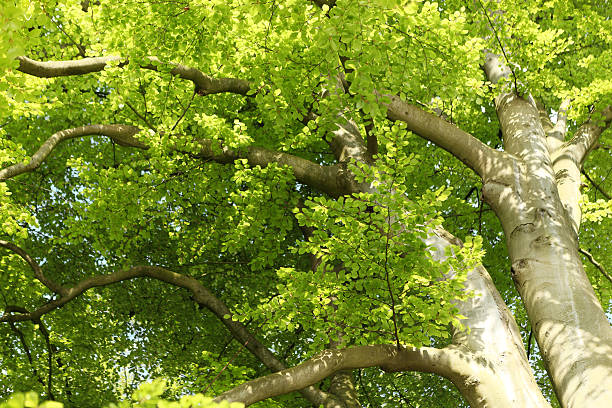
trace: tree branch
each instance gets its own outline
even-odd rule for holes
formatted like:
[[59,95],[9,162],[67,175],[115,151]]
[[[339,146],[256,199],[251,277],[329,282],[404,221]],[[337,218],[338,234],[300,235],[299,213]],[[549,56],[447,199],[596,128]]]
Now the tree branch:
[[420,348],[408,348],[404,347],[398,350],[395,345],[373,345],[342,349],[326,350],[297,366],[244,383],[218,396],[214,401],[242,402],[249,405],[262,400],[291,392],[316,383],[339,371],[378,366],[387,371],[404,371],[413,370],[423,372],[437,373],[448,378],[454,378],[456,374],[454,363],[463,366],[460,359],[469,360],[470,355],[452,346],[442,349],[426,347]]
[[[353,192],[356,188],[355,183],[343,164],[324,166],[291,154],[274,151],[261,147],[254,146],[235,151],[222,146],[214,145],[212,140],[200,140],[200,151],[193,155],[198,158],[226,164],[242,158],[247,159],[250,165],[264,167],[271,163],[277,163],[291,168],[296,179],[301,182],[335,197]],[[4,181],[20,174],[33,171],[40,166],[58,144],[67,139],[92,135],[104,135],[109,137],[121,146],[148,149],[147,145],[134,136],[142,130],[134,126],[117,124],[109,125],[102,125],[98,124],[63,130],[52,135],[38,150],[32,157],[28,163],[19,163],[0,170],[0,181]]]
[[[236,339],[240,342],[272,371],[279,371],[285,369],[284,364],[277,359],[272,352],[257,340],[240,322],[232,320],[232,313],[222,301],[215,296],[195,278],[177,273],[158,266],[136,266],[129,269],[115,272],[110,274],[93,276],[78,283],[73,287],[66,290],[66,295],[56,300],[51,301],[39,308],[31,312],[21,308],[15,310],[6,308],[4,315],[0,316],[0,322],[10,322],[30,320],[37,321],[43,315],[61,307],[73,299],[92,288],[106,286],[126,280],[143,277],[153,278],[191,291],[194,301],[207,308],[216,315]],[[302,390],[305,386],[298,389],[310,401],[317,406],[326,402],[330,397],[324,392],[313,387]],[[18,311],[20,314],[11,314]]]
[[[78,60],[56,61],[37,61],[24,56],[17,57],[19,64],[18,71],[38,77],[49,78],[65,76],[81,75],[103,71],[110,62],[120,61],[119,67],[125,66],[128,62],[117,56],[85,58]],[[235,78],[214,78],[207,75],[198,69],[180,64],[171,63],[171,74],[190,81],[194,83],[197,94],[206,95],[227,92],[246,95],[250,88],[249,81]],[[159,66],[165,63],[155,57],[148,57],[149,64],[141,65],[141,68],[155,71],[159,71]]]
[[37,380],[43,387],[47,387],[47,385],[39,373],[33,361],[32,356],[24,335],[22,331],[13,323],[15,322],[9,322],[9,326],[12,331],[16,334],[23,348],[30,365],[32,368],[33,373],[37,379]]
[[19,163],[0,170],[0,181],[4,181],[23,173],[32,171],[39,167],[58,144],[66,140],[79,137],[93,135],[104,135],[109,137],[122,146],[136,147],[142,149],[149,149],[146,145],[134,138],[134,135],[138,133],[140,129],[132,126],[115,124],[113,125],[89,125],[60,131],[54,134],[48,139],[43,144],[33,156],[28,163]]
[[612,105],[601,110],[598,116],[600,116],[599,120],[590,119],[581,125],[568,145],[565,149],[572,157],[580,168],[581,167],[588,154],[595,148],[600,135],[603,131],[607,129],[612,121]]
[[[453,154],[482,177],[493,159],[503,153],[490,148],[471,135],[444,120],[405,102],[395,95],[383,95],[391,99],[390,103],[384,104],[388,109],[388,119],[405,121],[409,129],[425,139],[429,140]],[[20,63],[18,70],[31,75],[42,77],[50,77],[74,75],[80,75],[103,70],[110,61],[121,61],[121,57],[108,57],[88,58],[72,61],[57,61],[39,62],[23,56],[18,58]],[[229,92],[244,95],[250,90],[250,84],[246,80],[234,78],[213,78],[194,68],[179,64],[172,64],[171,74],[193,82],[199,95],[206,95],[225,92]],[[143,68],[158,71],[158,66],[165,64],[156,57],[149,57],[150,64],[140,66]],[[344,129],[350,132],[353,129]]]
[[404,121],[407,125],[408,129],[421,137],[434,143],[453,155],[478,174],[481,178],[485,178],[491,169],[505,154],[489,147],[473,136],[435,115],[427,112],[402,100],[396,95],[378,95],[379,98],[389,98],[391,102],[383,104],[387,107],[387,118],[393,121]]
[[599,262],[597,262],[593,255],[589,252],[579,247],[578,249],[580,253],[581,253],[586,256],[589,260],[601,273],[601,274],[611,282],[612,282],[612,276],[609,275],[604,268]]
[[0,246],[1,246],[19,255],[22,259],[28,263],[34,272],[35,277],[45,286],[53,292],[59,294],[63,296],[67,294],[67,289],[63,287],[55,282],[47,278],[44,274],[39,264],[24,250],[18,246],[4,240],[0,240]]
[[589,176],[587,172],[582,169],[582,173],[585,177],[595,188],[598,191],[607,199],[610,200],[611,196],[597,183]]

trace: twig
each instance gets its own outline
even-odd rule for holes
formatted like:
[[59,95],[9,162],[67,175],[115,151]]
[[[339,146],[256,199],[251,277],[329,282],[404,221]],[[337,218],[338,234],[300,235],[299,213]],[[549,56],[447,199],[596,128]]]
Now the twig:
[[597,262],[591,253],[579,247],[578,249],[580,253],[581,253],[586,256],[589,260],[602,274],[605,277],[611,282],[612,282],[612,277],[610,276],[599,262]]
[[361,367],[358,371],[359,382],[361,386],[362,390],[362,391],[366,396],[367,399],[369,403],[369,406],[372,407],[374,406],[371,401],[369,393],[363,382],[362,377],[362,370]]
[[529,359],[531,350],[532,338],[533,333],[533,329],[530,329],[530,331],[528,339],[527,355],[527,359]]
[[[219,372],[209,383],[206,388],[202,391],[202,394],[205,394],[206,392],[214,383],[221,374],[238,355],[242,350],[243,348],[239,348],[234,354],[232,357],[226,364]],[[244,347],[248,344],[248,340],[244,343]]]
[[517,78],[513,68],[508,59],[506,52],[489,16],[482,3],[481,0],[478,0],[478,2],[483,11],[484,14],[488,22],[502,51],[504,57],[506,61],[506,64],[510,70],[512,74],[514,80],[515,92],[518,93]]
[[0,240],[0,246],[5,248],[19,255],[22,259],[28,263],[34,272],[35,277],[45,286],[52,291],[59,294],[63,296],[67,293],[67,290],[63,287],[55,282],[47,278],[44,274],[39,264],[24,250],[18,246],[4,240]]
[[583,170],[582,169],[582,173],[585,177],[605,198],[609,200],[611,199],[610,195],[603,190],[601,186],[600,186]]
[[184,117],[191,105],[193,101],[196,94],[195,90],[190,100],[186,107],[184,109],[182,113],[179,117],[174,125],[171,130],[173,132],[180,122]]
[[138,118],[142,120],[148,127],[157,133],[159,133],[158,132],[155,126],[154,126],[143,116],[128,102],[126,101],[123,103],[130,108]]
[[[388,260],[389,240],[391,232],[391,220],[390,209],[391,208],[387,207],[387,219],[388,229],[386,234],[385,253],[385,257],[384,268],[386,277],[386,281],[387,285],[390,295],[392,306],[391,304],[394,329],[395,336],[397,348],[399,351],[401,347],[398,333],[396,312],[395,311],[395,300],[394,298],[390,280],[388,268]],[[393,186],[394,179],[391,184]]]

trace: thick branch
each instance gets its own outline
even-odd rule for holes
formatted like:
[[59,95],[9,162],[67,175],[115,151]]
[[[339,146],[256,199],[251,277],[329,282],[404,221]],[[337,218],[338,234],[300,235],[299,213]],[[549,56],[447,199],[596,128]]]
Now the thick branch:
[[[24,56],[18,57],[19,63],[18,71],[34,76],[48,78],[64,76],[82,75],[102,71],[109,63],[123,60],[119,56],[84,58],[79,60],[57,61],[36,61]],[[193,82],[196,87],[196,92],[201,95],[205,95],[228,92],[246,95],[250,88],[249,81],[235,78],[213,78],[195,68],[172,63],[171,74]],[[150,63],[140,66],[144,69],[159,71],[159,66],[164,63],[155,57],[148,57]],[[120,66],[125,66],[127,62],[120,62]]]
[[[232,320],[231,312],[223,302],[215,296],[195,278],[177,273],[158,266],[136,266],[129,269],[116,272],[110,274],[91,277],[78,283],[73,287],[66,290],[66,294],[60,298],[52,301],[32,312],[21,310],[21,314],[11,314],[8,309],[0,318],[0,322],[10,322],[30,320],[37,321],[43,315],[61,307],[73,299],[90,289],[96,287],[106,286],[126,280],[142,277],[147,277],[159,280],[191,291],[194,299],[197,303],[207,308],[217,316],[239,342],[246,345],[246,348],[265,364],[271,371],[280,371],[286,367],[239,322]],[[301,393],[317,406],[324,403],[328,396],[323,392],[311,386]],[[305,386],[295,390],[307,387]]]
[[[258,165],[264,167],[271,163],[276,163],[290,167],[296,179],[300,182],[322,191],[333,196],[337,196],[348,193],[353,192],[355,188],[354,183],[343,165],[323,166],[308,160],[286,153],[278,152],[260,147],[250,147],[237,151],[222,147],[213,148],[213,142],[209,140],[200,140],[201,149],[195,156],[202,159],[223,163],[231,163],[237,159],[245,158],[253,166]],[[110,137],[120,146],[148,149],[147,145],[134,137],[141,130],[134,126],[114,124],[116,125],[90,125],[60,131],[51,136],[38,150],[32,157],[28,163],[19,163],[0,170],[0,181],[4,181],[20,174],[33,171],[40,166],[58,144],[67,139],[92,135],[104,135]]]
[[[579,188],[581,183],[580,172],[583,163],[587,155],[595,146],[600,135],[609,125],[612,120],[612,107],[608,107],[601,112],[602,120],[596,121],[590,120],[583,124],[576,132],[573,139],[556,150],[552,155],[553,167],[557,181],[558,189],[561,201],[569,214],[573,223],[574,232],[577,234],[581,223],[580,196],[580,192]],[[550,147],[551,138],[547,138]]]
[[44,274],[39,264],[24,250],[18,246],[4,240],[0,240],[0,246],[1,246],[15,253],[28,263],[32,269],[37,280],[38,280],[49,289],[54,292],[63,295],[67,295],[67,290],[62,286],[47,278]]
[[580,168],[589,152],[595,148],[600,135],[603,131],[607,129],[612,121],[612,106],[608,106],[599,113],[600,118],[595,120],[590,119],[581,126],[576,132],[569,144],[565,149],[572,157]]
[[449,378],[454,378],[456,373],[453,364],[464,366],[460,359],[469,360],[469,355],[452,346],[444,349],[438,349],[426,347],[420,349],[416,348],[401,348],[399,351],[395,345],[372,345],[339,350],[325,350],[314,357],[299,365],[280,372],[259,378],[240,385],[217,397],[214,401],[238,401],[249,405],[262,400],[294,391],[316,383],[339,371],[378,366],[387,371],[401,371],[414,370],[424,372],[434,372]]
[[504,153],[500,152],[489,147],[473,136],[435,115],[427,112],[402,100],[397,95],[385,95],[379,97],[391,99],[389,103],[385,104],[387,108],[387,117],[391,120],[405,122],[409,130],[441,147],[453,155],[477,173],[481,178],[485,178],[497,160],[501,158]]
[[114,61],[121,61],[121,57],[116,56],[104,57],[96,57],[84,58],[79,60],[59,61],[48,61],[44,62],[33,60],[24,56],[17,57],[19,64],[18,71],[37,77],[48,78],[65,76],[82,75],[94,72],[98,72],[104,70],[107,64]]
[[23,173],[32,171],[39,167],[58,144],[66,140],[74,138],[92,135],[104,135],[109,137],[122,146],[126,146],[147,149],[146,145],[134,138],[134,135],[140,131],[140,129],[132,126],[114,124],[116,125],[89,125],[60,131],[54,134],[48,139],[43,144],[33,156],[28,163],[19,163],[0,170],[0,181],[4,181]]

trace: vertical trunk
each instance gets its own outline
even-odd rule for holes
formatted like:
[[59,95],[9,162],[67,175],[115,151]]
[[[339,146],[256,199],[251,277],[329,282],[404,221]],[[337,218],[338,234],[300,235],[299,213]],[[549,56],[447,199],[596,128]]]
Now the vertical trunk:
[[[466,331],[454,331],[452,343],[471,353],[473,357],[463,375],[458,375],[451,379],[473,408],[482,408],[486,407],[505,408],[527,407],[532,408],[551,408],[549,404],[542,395],[529,365],[519,330],[512,315],[500,295],[485,268],[480,266],[469,272],[465,285],[467,290],[475,292],[475,296],[457,305],[460,311],[467,318],[462,322],[470,329]],[[441,261],[445,259],[450,244],[461,245],[460,241],[440,228],[429,233],[426,241],[430,249],[433,258]]]
[[[474,297],[457,304],[460,313],[466,317],[464,324],[469,327],[469,331],[454,331],[453,336],[453,345],[463,353],[464,358],[449,363],[451,374],[447,376],[457,387],[463,396],[473,408],[484,408],[488,407],[503,408],[527,407],[534,408],[550,408],[550,404],[545,400],[533,376],[516,322],[500,295],[484,267],[479,266],[467,274],[466,289],[475,293]],[[331,143],[332,148],[339,160],[350,158],[367,164],[369,159],[366,147],[357,127],[352,122],[348,121],[338,126]],[[442,228],[428,230],[425,242],[433,259],[440,261],[445,260],[452,244],[461,245],[460,241]],[[368,185],[359,185],[362,191],[374,192],[374,188]]]
[[500,218],[505,232],[512,264],[512,277],[525,305],[537,340],[558,398],[563,407],[608,408],[612,400],[612,330],[583,269],[578,250],[576,208],[565,208],[559,194],[557,179],[563,176],[559,170],[555,173],[535,103],[513,94],[504,94],[497,99],[496,106],[504,137],[505,150],[514,156],[511,174],[493,175],[483,183],[484,196]]

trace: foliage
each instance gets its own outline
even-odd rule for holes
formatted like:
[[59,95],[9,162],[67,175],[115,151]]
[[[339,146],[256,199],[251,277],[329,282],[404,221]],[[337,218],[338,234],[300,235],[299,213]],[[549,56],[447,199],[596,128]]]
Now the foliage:
[[[522,87],[550,107],[570,97],[569,133],[599,108],[612,101],[612,29],[608,2],[569,1],[523,2],[500,0],[479,6],[462,1],[338,0],[332,8],[304,0],[271,1],[223,0],[131,1],[20,0],[5,2],[0,11],[0,168],[26,162],[54,132],[83,125],[122,123],[143,129],[136,137],[148,150],[126,147],[106,136],[92,135],[63,141],[36,171],[0,182],[0,238],[22,247],[37,260],[49,278],[69,288],[85,279],[143,265],[161,266],[196,279],[229,306],[232,320],[241,322],[290,367],[337,341],[344,345],[400,343],[407,346],[448,345],[451,326],[462,327],[456,303],[473,295],[463,290],[467,271],[482,261],[517,320],[526,344],[531,326],[510,278],[506,246],[499,221],[483,201],[480,180],[455,158],[388,119],[375,91],[382,90],[443,116],[494,149],[501,147],[493,99],[506,84],[485,82],[480,68],[485,50],[502,51],[482,10],[502,9],[496,32]],[[208,398],[269,371],[188,290],[142,276],[90,290],[38,320],[0,324],[0,398],[20,392],[1,407],[61,407],[57,402],[38,403],[37,394],[70,406],[213,407]],[[448,380],[417,373],[395,375],[372,368],[361,371],[355,385],[364,405],[374,407],[395,404],[399,395],[421,407],[465,406]],[[612,230],[610,202],[599,190],[610,191],[609,130],[584,168],[599,187],[583,179],[584,224],[579,241],[604,265],[612,265],[612,244],[603,238]],[[291,154],[320,165],[350,170],[368,191],[339,197],[297,179],[285,162],[251,166],[248,156],[250,146]],[[0,310],[14,304],[31,311],[58,297],[36,279],[29,265],[16,253],[0,249]],[[339,163],[329,146],[340,117],[353,120],[363,135],[378,140],[374,166],[355,161]],[[98,73],[42,79],[18,71],[20,55],[46,61],[118,56]],[[249,92],[206,95],[192,83],[172,73],[176,63],[195,68],[213,78],[240,78],[249,82]],[[465,242],[443,263],[431,258],[424,242],[427,228],[443,225]],[[611,284],[587,261],[588,275],[609,317],[612,312]],[[308,403],[293,393],[260,403],[259,407],[302,406]],[[539,355],[531,360],[546,397],[554,399]],[[225,161],[200,155],[206,142],[217,156],[228,149],[237,156]],[[137,386],[153,378],[167,378],[165,395],[160,384]],[[344,84],[336,79],[342,69]]]
[[[200,394],[192,395],[181,397],[179,401],[169,401],[160,397],[165,390],[165,382],[162,380],[157,380],[150,383],[142,383],[132,396],[131,401],[123,401],[118,404],[110,404],[105,406],[108,408],[147,408],[145,407],[165,408],[242,408],[245,404],[237,403],[229,403],[225,401],[221,403],[214,403],[210,397],[205,397]],[[47,401],[39,404],[39,397],[33,392],[26,393],[18,393],[14,395],[7,401],[0,404],[0,408],[63,408],[64,404],[54,401]]]

